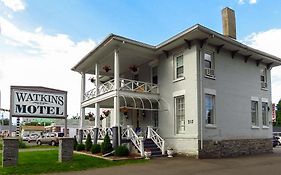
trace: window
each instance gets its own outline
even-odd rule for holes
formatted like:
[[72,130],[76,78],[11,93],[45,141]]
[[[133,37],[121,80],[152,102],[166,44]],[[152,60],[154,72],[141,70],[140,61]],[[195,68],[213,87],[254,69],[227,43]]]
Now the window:
[[207,94],[205,94],[205,106],[206,124],[215,124],[215,114],[214,116],[215,112],[215,95]]
[[251,116],[252,126],[258,126],[258,102],[256,101],[251,101]]
[[262,102],[262,120],[263,126],[268,126],[268,103],[266,102]]
[[184,96],[177,96],[179,97],[175,97],[175,109],[176,125],[176,131],[178,134],[186,132],[185,131],[185,107]]
[[175,73],[175,77],[173,78],[178,79],[184,77],[183,75],[184,73],[184,69],[183,58],[183,54],[178,54],[180,55],[176,55],[174,58]]
[[267,87],[267,69],[266,68],[262,68],[261,71],[261,80],[260,78],[261,82],[261,88],[262,88],[266,89]]
[[210,52],[205,52],[204,55],[204,66],[205,76],[214,78],[215,77],[214,68],[214,61],[213,54],[209,53]]

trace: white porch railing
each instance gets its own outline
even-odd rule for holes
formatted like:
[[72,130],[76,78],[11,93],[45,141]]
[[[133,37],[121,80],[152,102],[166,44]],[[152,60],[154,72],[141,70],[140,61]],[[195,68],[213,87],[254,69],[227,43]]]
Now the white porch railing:
[[110,127],[106,128],[99,128],[98,139],[104,139],[104,138],[106,134],[107,132],[108,134],[108,135],[110,138],[111,140],[113,136],[112,128],[108,128]]
[[[98,139],[104,139],[104,138],[106,134],[107,132],[110,138],[111,140],[113,135],[112,128],[99,128],[98,137]],[[94,129],[90,128],[86,129],[84,129],[83,132],[83,140],[85,140],[86,139],[88,134],[90,133],[92,140],[94,137]]]
[[[158,93],[158,87],[156,84],[145,82],[133,80],[128,79],[120,78],[120,82],[119,80],[120,86],[120,90],[137,92],[140,93],[154,93],[154,94]],[[114,90],[114,83],[115,85],[114,79],[113,79],[104,83],[99,86],[98,90],[98,92],[96,88],[90,90],[85,93],[84,94],[84,101],[85,101],[94,97],[104,94],[113,90]]]
[[90,134],[90,135],[93,140],[94,136],[94,130],[91,128],[87,128],[89,129],[84,129],[83,132],[83,140],[86,139],[88,134]]
[[84,100],[87,100],[91,98],[96,96],[97,95],[96,92],[96,88],[90,90],[85,93],[84,94]]
[[147,137],[148,139],[152,139],[153,141],[162,152],[162,155],[166,154],[165,153],[165,142],[163,138],[161,138],[161,136],[150,126],[148,126]]
[[120,79],[120,90],[125,90],[137,92],[155,93],[158,93],[158,86],[156,84],[145,82],[133,80],[127,79]]
[[127,126],[127,128],[122,131],[122,139],[130,139],[137,149],[140,151],[142,157],[143,155],[144,157],[144,150],[143,137],[139,137],[134,131],[131,126]]

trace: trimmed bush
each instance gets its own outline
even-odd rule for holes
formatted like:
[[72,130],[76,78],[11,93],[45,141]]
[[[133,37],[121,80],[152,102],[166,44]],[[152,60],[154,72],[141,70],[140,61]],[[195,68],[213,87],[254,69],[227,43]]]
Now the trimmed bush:
[[92,143],[91,135],[89,134],[88,134],[86,139],[85,146],[86,151],[91,151]]
[[0,149],[1,151],[3,146],[1,142],[0,144]]
[[74,136],[74,149],[75,151],[78,144],[76,136]]
[[104,138],[103,143],[101,145],[101,150],[102,154],[105,154],[111,152],[113,150],[112,145],[110,142],[110,138],[109,137],[107,132]]
[[115,156],[122,156],[120,157],[124,156],[128,156],[129,154],[129,150],[128,149],[125,145],[122,145],[118,146],[115,150],[115,154],[114,152]]
[[76,148],[77,151],[80,151],[85,150],[85,145],[83,144],[78,144]]
[[22,139],[19,139],[19,148],[27,148],[26,144],[24,143]]
[[101,151],[101,145],[97,144],[93,144],[91,148],[91,153],[93,154],[102,152]]

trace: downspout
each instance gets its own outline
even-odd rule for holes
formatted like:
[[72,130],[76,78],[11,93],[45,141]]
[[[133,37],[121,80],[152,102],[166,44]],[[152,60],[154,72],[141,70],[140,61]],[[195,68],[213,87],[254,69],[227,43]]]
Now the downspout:
[[199,88],[198,93],[199,91],[198,99],[200,102],[199,108],[200,112],[199,111],[200,115],[200,150],[204,149],[203,148],[203,103],[202,96],[203,92],[202,83],[203,85],[202,80],[203,82],[202,77],[202,65],[201,54],[201,50],[198,46],[198,44],[196,45],[197,49],[198,65],[199,72],[198,76],[199,74],[198,90]]

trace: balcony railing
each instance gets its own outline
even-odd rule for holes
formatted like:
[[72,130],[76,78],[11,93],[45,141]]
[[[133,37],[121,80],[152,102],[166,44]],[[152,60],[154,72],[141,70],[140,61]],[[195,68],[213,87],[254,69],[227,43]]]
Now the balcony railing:
[[[121,78],[120,77],[119,84],[120,82],[119,86],[121,91],[131,91],[141,93],[154,93],[154,94],[158,93],[158,87],[156,84],[145,82],[127,79]],[[98,87],[98,91],[97,92],[97,88],[92,89],[88,91],[84,94],[84,101],[109,92],[114,90],[114,86],[115,84],[114,79],[112,79],[102,84]]]

